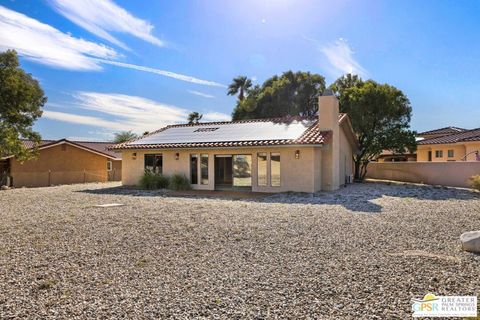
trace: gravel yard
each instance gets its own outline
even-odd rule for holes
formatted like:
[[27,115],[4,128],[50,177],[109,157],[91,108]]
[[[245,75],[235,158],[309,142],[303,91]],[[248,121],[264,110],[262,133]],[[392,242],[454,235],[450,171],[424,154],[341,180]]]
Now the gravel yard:
[[[461,251],[458,237],[465,231],[480,229],[480,194],[464,190],[369,183],[349,186],[336,192],[313,195],[285,194],[247,199],[165,196],[160,193],[117,188],[118,184],[108,183],[0,191],[0,318],[217,318],[221,319],[268,318],[351,318],[406,318],[411,316],[410,298],[422,298],[428,291],[440,295],[477,295],[480,290],[480,256]],[[121,202],[122,207],[100,208],[93,205]]]

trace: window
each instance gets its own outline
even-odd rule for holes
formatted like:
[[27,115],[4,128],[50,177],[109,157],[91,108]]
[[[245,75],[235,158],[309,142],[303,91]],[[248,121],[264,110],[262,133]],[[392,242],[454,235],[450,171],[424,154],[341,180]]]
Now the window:
[[190,178],[191,184],[198,184],[198,155],[196,154],[191,154],[190,157],[190,169],[191,173],[190,174]]
[[162,174],[163,170],[163,159],[162,154],[145,154],[144,159],[144,167],[145,171],[149,171],[155,173]]
[[280,162],[280,153],[270,153],[270,178],[271,186],[273,187],[277,187],[281,185],[281,181]]
[[112,161],[108,160],[110,161],[107,161],[107,171],[112,171]]
[[257,178],[257,182],[258,186],[267,186],[267,153],[258,153],[257,156],[257,172],[258,170]]
[[208,154],[201,154],[200,161],[201,179],[201,184],[204,185],[208,185]]
[[436,150],[435,153],[435,157],[438,158],[442,158],[443,156],[443,150]]
[[448,156],[449,158],[453,158],[454,156],[454,150],[448,150]]

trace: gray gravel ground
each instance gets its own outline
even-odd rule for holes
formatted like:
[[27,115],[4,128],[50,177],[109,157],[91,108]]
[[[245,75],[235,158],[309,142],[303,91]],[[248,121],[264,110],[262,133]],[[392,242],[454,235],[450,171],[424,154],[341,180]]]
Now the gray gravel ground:
[[[248,200],[238,200],[165,196],[158,192],[147,192],[113,188],[119,184],[109,183],[0,191],[0,318],[175,318],[262,319],[267,318],[382,319],[411,317],[410,299],[431,292],[440,295],[474,295],[480,292],[480,257],[461,251],[458,238],[463,231],[480,229],[480,195],[469,191],[428,187],[375,184],[352,185],[336,192],[312,195],[286,194]],[[98,208],[93,205],[112,202],[126,204],[122,207]]]

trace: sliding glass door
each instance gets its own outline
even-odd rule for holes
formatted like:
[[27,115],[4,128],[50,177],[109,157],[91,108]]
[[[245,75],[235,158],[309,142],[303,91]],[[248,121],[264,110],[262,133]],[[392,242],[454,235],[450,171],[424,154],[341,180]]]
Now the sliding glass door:
[[252,159],[251,155],[233,155],[233,187],[251,187],[252,183],[251,182],[251,169]]

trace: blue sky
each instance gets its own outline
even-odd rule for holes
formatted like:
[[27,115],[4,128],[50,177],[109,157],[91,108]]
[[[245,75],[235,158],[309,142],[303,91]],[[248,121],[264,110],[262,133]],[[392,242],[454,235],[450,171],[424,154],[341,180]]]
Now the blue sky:
[[141,132],[184,121],[190,111],[202,112],[207,120],[227,120],[235,104],[235,98],[226,96],[226,87],[234,76],[247,75],[259,83],[271,76],[287,70],[315,72],[324,75],[329,83],[346,72],[359,73],[362,77],[397,86],[410,98],[413,108],[412,128],[419,131],[450,125],[469,128],[480,127],[480,88],[477,76],[480,72],[480,1],[328,1],[284,0],[206,1],[58,0],[20,1],[0,0],[0,52],[12,47],[18,51],[24,68],[38,78],[48,97],[44,115],[35,126],[46,139],[63,138],[86,140],[111,139],[113,131],[126,130]]

